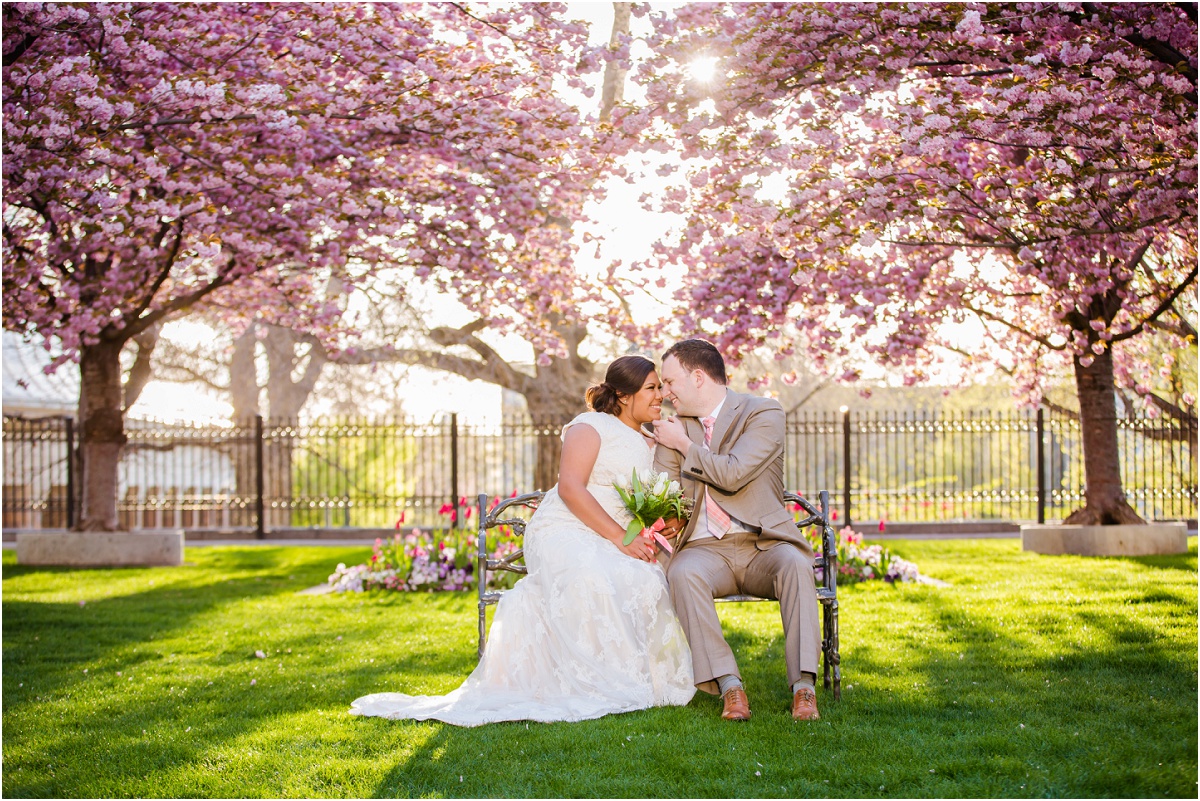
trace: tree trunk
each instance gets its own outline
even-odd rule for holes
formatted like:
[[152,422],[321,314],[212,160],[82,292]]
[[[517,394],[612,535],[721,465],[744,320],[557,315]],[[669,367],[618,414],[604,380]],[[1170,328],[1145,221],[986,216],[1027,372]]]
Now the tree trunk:
[[[285,327],[269,325],[264,343],[268,363],[267,398],[272,424],[283,427],[277,435],[269,438],[264,449],[265,469],[265,491],[268,498],[279,506],[266,508],[267,529],[293,526],[295,448],[298,441],[299,414],[312,393],[328,359],[323,349],[314,344],[308,343],[294,331]],[[303,369],[298,378],[296,374],[303,363]]]
[[1112,355],[1108,348],[1088,366],[1084,366],[1077,355],[1074,360],[1076,382],[1080,409],[1080,421],[1085,473],[1085,506],[1071,513],[1065,520],[1065,524],[1093,525],[1132,524],[1145,522],[1125,500],[1120,471]]
[[260,414],[259,398],[260,390],[257,377],[256,362],[257,339],[255,325],[251,323],[235,341],[229,367],[229,386],[233,423],[246,433],[237,446],[240,450],[232,456],[235,469],[235,493],[246,505],[233,509],[230,522],[237,527],[251,527],[255,525],[254,514],[254,501],[257,491],[256,444],[252,438],[255,417]]
[[102,341],[98,344],[82,346],[80,353],[80,399],[78,411],[80,426],[79,458],[81,497],[81,513],[75,529],[81,531],[116,531],[119,527],[117,509],[119,460],[127,438],[124,429],[122,372],[120,358],[123,341]]
[[[236,341],[230,365],[230,391],[235,421],[250,426],[255,415],[261,414],[260,400],[263,388],[259,384],[256,359],[258,343],[263,343],[268,365],[266,395],[269,418],[266,423],[269,433],[263,449],[264,493],[267,500],[264,525],[268,529],[292,526],[293,472],[296,436],[294,426],[328,359],[324,351],[315,345],[309,345],[307,353],[297,353],[306,343],[303,337],[288,328],[255,322]],[[256,491],[256,464],[252,459],[238,460],[237,481],[239,496],[252,499]],[[303,362],[305,368],[298,379],[294,374]],[[266,331],[261,341],[257,331]]]
[[574,415],[569,413],[556,414],[542,411],[536,414],[530,413],[535,430],[536,452],[536,461],[534,475],[534,486],[527,491],[539,490],[544,491],[548,490],[557,483],[562,446],[561,429]]
[[229,366],[229,389],[234,421],[239,423],[250,420],[260,413],[259,403],[260,391],[257,375],[256,359],[257,339],[255,323],[251,323],[240,336],[235,339]]
[[530,416],[536,430],[537,456],[534,479],[535,489],[547,490],[557,483],[562,442],[561,427],[586,408],[584,398],[586,390],[593,380],[592,371],[595,367],[577,353],[578,342],[586,335],[586,327],[576,326],[565,332],[570,346],[571,358],[554,360],[549,366],[537,368],[536,379],[529,384],[525,396]]

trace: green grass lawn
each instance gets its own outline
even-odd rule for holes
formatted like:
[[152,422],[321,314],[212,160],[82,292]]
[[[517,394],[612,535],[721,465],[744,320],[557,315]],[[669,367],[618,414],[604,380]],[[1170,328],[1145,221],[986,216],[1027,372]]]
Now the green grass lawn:
[[189,547],[183,568],[96,570],[35,569],[16,566],[13,551],[3,553],[3,794],[7,797],[497,797],[1197,797],[1197,575],[1195,539],[1187,556],[1140,558],[1047,557],[1022,553],[1016,540],[900,541],[889,546],[949,587],[860,585],[841,590],[844,699],[818,691],[822,721],[804,725],[791,721],[777,611],[773,604],[723,605],[720,610],[742,668],[755,717],[745,725],[722,722],[717,700],[700,694],[688,707],[650,710],[575,724],[502,723],[475,729],[351,717],[350,700],[375,691],[442,693],[455,688],[475,664],[475,602],[471,595],[298,595],[297,591],[322,582],[338,561],[362,561],[369,548]]

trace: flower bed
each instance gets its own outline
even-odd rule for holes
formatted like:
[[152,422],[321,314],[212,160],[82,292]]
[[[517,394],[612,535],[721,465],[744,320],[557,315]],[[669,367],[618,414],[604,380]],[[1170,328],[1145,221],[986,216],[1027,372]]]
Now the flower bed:
[[[460,591],[474,588],[476,579],[475,546],[477,533],[472,530],[458,529],[423,531],[418,529],[406,534],[398,533],[389,540],[377,539],[369,562],[348,567],[342,562],[328,580],[334,591],[362,592],[371,590],[414,591]],[[520,538],[509,526],[489,531],[488,546],[490,558],[499,559],[514,553],[521,547]],[[506,571],[495,571],[489,576],[488,587],[494,589],[509,589],[520,576]]]
[[[398,533],[390,539],[377,539],[368,563],[349,566],[340,563],[328,580],[333,590],[357,592],[383,590],[408,592],[461,591],[475,588],[475,546],[477,531],[451,528],[426,531],[417,529],[407,534]],[[863,536],[846,526],[837,535],[838,581],[843,584],[874,580],[923,583],[931,580],[921,575],[915,564],[894,555],[880,544],[865,544]],[[501,559],[521,549],[521,538],[508,526],[489,531],[488,540],[489,559]],[[509,589],[521,576],[505,571],[495,571],[489,576],[488,589]],[[819,528],[807,527],[804,534],[817,553],[822,550]],[[817,581],[823,579],[818,568]]]
[[[862,535],[845,526],[837,534],[836,543],[839,583],[853,583],[872,580],[883,580],[889,582],[921,582],[926,581],[914,563],[893,555],[889,550],[878,544],[866,545]],[[817,527],[807,527],[804,534],[816,553],[822,551],[820,531]],[[817,579],[822,581],[821,568],[817,568]]]

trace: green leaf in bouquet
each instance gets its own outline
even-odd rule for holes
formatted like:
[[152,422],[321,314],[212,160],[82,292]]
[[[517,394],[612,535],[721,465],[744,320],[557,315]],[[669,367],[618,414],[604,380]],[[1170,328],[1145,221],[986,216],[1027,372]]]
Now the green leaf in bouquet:
[[643,527],[642,523],[635,517],[632,521],[628,524],[623,542],[626,547],[631,544],[641,531]]
[[636,509],[640,510],[643,506],[645,502],[645,495],[644,488],[635,469],[633,473],[631,482]]

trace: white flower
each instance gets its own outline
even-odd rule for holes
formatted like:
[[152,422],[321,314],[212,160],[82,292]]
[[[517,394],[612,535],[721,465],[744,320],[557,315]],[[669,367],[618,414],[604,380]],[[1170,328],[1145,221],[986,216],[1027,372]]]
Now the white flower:
[[983,28],[981,22],[981,16],[979,11],[969,10],[963,16],[956,27],[955,32],[960,39],[965,39],[983,34]]
[[668,483],[667,491],[668,495],[677,495],[681,494],[681,487],[678,481],[673,480]]
[[664,473],[659,473],[653,487],[652,493],[657,496],[661,496],[667,488],[668,484],[668,476]]

